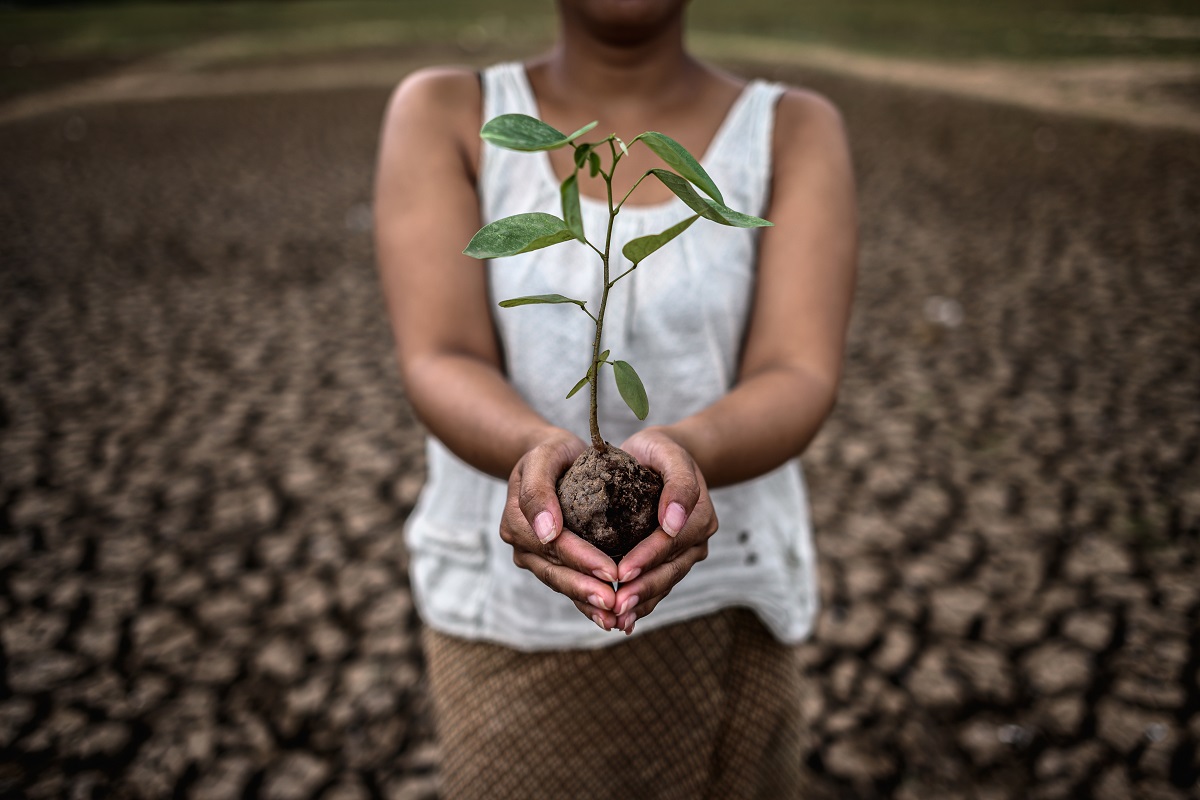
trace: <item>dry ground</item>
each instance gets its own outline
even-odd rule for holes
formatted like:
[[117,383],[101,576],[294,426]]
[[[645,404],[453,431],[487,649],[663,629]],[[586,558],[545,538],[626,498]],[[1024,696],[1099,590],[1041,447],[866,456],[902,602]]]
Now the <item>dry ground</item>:
[[[385,89],[343,89],[68,107],[0,125],[0,501],[0,793],[38,797],[433,797],[437,765],[399,531],[421,479],[420,431],[402,397],[372,266],[368,204],[375,140]],[[1076,119],[800,70],[749,68],[820,87],[843,107],[853,139],[862,198],[862,276],[840,406],[806,458],[814,499],[825,606],[816,639],[802,649],[810,680],[801,713],[811,724],[809,763],[817,780],[837,796],[1182,798],[1196,792],[1200,730],[1200,152],[1196,134]]]

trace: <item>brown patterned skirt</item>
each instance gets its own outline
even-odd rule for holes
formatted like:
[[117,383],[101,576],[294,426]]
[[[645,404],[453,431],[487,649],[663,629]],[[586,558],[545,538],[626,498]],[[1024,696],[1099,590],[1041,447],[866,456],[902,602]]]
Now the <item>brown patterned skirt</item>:
[[524,653],[493,644],[463,640],[425,629],[424,643],[442,753],[441,790],[445,800],[615,797],[636,800],[719,798],[793,798],[802,796],[801,730],[798,709],[800,670],[794,649],[777,642],[750,610],[729,609],[648,633],[600,650]]

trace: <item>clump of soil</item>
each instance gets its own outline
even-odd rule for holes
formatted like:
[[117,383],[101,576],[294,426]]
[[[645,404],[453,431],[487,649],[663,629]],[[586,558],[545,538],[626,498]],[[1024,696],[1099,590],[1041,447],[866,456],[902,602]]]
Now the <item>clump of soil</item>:
[[581,454],[558,482],[557,492],[566,527],[617,561],[658,527],[657,509],[663,485],[661,477],[624,451],[607,444],[604,452],[590,446]]

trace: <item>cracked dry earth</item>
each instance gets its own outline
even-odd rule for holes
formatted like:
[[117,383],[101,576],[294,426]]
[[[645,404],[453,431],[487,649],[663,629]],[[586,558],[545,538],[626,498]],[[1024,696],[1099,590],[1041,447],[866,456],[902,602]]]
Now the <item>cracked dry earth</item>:
[[[422,478],[421,432],[402,396],[372,265],[368,205],[376,131],[387,93],[368,89],[166,101],[62,111],[0,127],[0,373],[0,658],[0,794],[33,797],[433,798],[438,767],[399,530]],[[842,106],[853,138],[861,189],[863,246],[860,290],[840,405],[807,457],[817,525],[824,607],[815,639],[801,649],[809,673],[803,706],[814,785],[830,796],[1027,798],[1195,797],[1200,737],[1200,273],[1200,151],[1195,136],[1075,120],[815,74],[759,71],[822,88]]]

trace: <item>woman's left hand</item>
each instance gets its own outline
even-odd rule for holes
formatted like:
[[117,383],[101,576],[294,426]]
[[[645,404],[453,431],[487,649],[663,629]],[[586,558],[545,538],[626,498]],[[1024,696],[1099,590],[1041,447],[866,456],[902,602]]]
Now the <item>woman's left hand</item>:
[[635,621],[648,615],[695,564],[708,556],[708,539],[717,531],[718,523],[703,475],[690,454],[662,428],[648,428],[633,435],[621,445],[622,449],[662,476],[664,484],[658,511],[659,527],[621,559],[618,565],[619,587],[614,608],[617,618],[617,626],[627,634],[632,633]]

